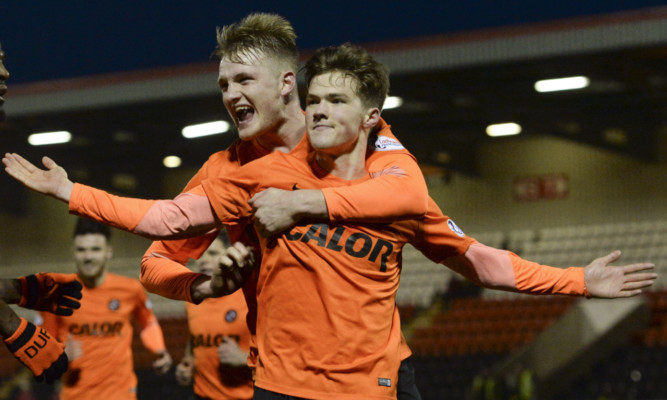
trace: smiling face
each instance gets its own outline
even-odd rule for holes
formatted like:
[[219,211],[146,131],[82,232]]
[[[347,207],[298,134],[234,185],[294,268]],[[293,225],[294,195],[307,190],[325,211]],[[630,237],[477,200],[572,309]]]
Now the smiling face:
[[277,62],[260,54],[253,53],[240,55],[241,63],[232,61],[228,58],[222,59],[219,66],[219,72],[218,83],[221,90],[223,102],[238,129],[239,137],[243,140],[254,138],[268,132],[276,132],[284,121],[283,104],[283,75]]
[[5,58],[5,54],[0,43],[0,121],[3,121],[5,118],[5,112],[3,107],[5,101],[4,96],[7,90],[7,87],[5,81],[9,79],[9,73],[4,65]]
[[105,272],[107,263],[112,257],[112,249],[105,236],[99,233],[88,233],[74,236],[74,257],[78,274],[83,280],[93,280],[102,276]]
[[310,142],[314,149],[333,154],[342,154],[349,151],[355,146],[360,133],[375,111],[379,112],[378,108],[366,107],[356,92],[357,81],[352,77],[336,71],[322,74],[313,78],[310,83],[306,100],[306,118],[308,135]]

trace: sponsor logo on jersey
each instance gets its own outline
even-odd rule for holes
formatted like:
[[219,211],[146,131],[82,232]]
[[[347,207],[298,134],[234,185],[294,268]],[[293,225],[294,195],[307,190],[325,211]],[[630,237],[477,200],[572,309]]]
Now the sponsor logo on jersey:
[[236,311],[237,310],[228,310],[225,315],[225,321],[230,323],[236,320],[236,319],[238,315]]
[[307,232],[304,233],[297,230],[302,227],[296,227],[291,231],[284,235],[287,240],[294,241],[300,240],[301,242],[308,243],[312,242],[316,245],[333,251],[342,252],[356,258],[365,258],[374,263],[380,263],[380,272],[386,272],[388,257],[393,253],[394,247],[392,243],[382,239],[372,237],[364,233],[360,232],[349,233],[344,226],[336,226],[334,229],[327,224],[321,223],[311,225]]
[[108,308],[113,311],[117,311],[120,307],[120,301],[117,299],[111,299],[108,304]]
[[120,321],[103,321],[105,322],[100,322],[76,324],[71,324],[69,327],[69,333],[74,335],[97,336],[117,336],[121,334],[123,323]]
[[378,151],[382,151],[405,150],[404,146],[397,140],[389,137],[383,136],[374,136],[369,139],[369,148]]
[[208,334],[196,334],[191,337],[191,344],[193,349],[197,347],[217,347],[222,344],[225,337],[227,337],[233,340],[238,344],[240,340],[240,336],[236,335],[228,335],[218,334],[214,335]]
[[465,236],[464,232],[455,224],[453,220],[449,219],[447,222],[447,224],[450,229],[451,230],[458,235],[458,236],[463,237]]

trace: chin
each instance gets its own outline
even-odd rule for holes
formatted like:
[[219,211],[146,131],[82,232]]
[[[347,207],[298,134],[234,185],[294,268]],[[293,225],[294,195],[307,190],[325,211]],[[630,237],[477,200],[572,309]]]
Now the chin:
[[249,127],[242,130],[238,130],[238,134],[240,139],[243,140],[250,140],[256,137],[258,137],[260,132],[255,129]]

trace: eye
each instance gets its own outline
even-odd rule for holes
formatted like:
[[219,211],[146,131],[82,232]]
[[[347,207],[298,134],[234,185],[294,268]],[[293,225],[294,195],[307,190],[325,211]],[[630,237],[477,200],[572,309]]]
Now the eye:
[[306,106],[314,105],[319,103],[319,100],[314,98],[306,98]]

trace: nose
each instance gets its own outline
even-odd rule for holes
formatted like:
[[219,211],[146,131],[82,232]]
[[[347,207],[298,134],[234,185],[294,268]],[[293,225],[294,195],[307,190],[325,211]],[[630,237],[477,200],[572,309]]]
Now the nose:
[[324,101],[320,101],[316,106],[315,110],[313,114],[313,119],[316,121],[323,120],[321,119],[326,119],[328,115],[328,108],[325,103]]
[[238,86],[232,83],[230,83],[227,88],[225,92],[223,92],[223,100],[234,101],[238,100],[241,96],[241,92],[238,90]]

